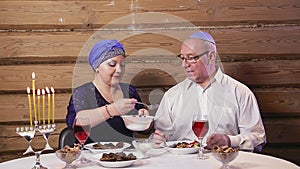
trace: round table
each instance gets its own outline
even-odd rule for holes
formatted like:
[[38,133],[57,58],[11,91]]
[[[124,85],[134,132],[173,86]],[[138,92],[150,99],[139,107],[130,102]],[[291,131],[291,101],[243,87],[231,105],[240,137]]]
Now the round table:
[[[210,153],[208,153],[209,159],[203,160],[192,158],[197,154],[181,155],[168,152],[162,154],[145,159],[139,159],[131,166],[125,168],[146,169],[154,169],[180,168],[197,169],[201,168],[206,169],[217,169],[221,167],[221,163],[214,158]],[[279,169],[299,169],[300,167],[295,164],[288,161],[270,156],[247,152],[240,152],[237,158],[229,164],[232,169],[270,169],[274,168]],[[31,169],[35,163],[35,156],[31,156],[29,157],[21,158],[4,162],[0,164],[0,169]],[[41,163],[49,169],[60,169],[64,167],[65,163],[59,160],[54,153],[41,155]],[[105,168],[95,161],[92,165],[79,168],[86,169]],[[84,155],[88,158],[95,159],[95,154],[85,151]],[[126,150],[125,153],[133,152],[135,150]]]

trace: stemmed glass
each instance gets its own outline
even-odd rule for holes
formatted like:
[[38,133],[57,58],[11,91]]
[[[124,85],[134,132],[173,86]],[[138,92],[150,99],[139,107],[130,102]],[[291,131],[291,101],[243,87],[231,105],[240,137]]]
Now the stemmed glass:
[[197,156],[194,158],[201,159],[206,159],[209,157],[206,155],[204,155],[203,150],[202,141],[204,137],[207,133],[209,128],[209,124],[208,121],[207,116],[203,116],[199,113],[197,113],[197,114],[193,116],[193,122],[192,129],[197,137],[198,137],[200,144],[200,146],[198,156]]
[[91,163],[92,161],[84,157],[83,152],[84,143],[85,143],[87,139],[90,134],[91,128],[90,122],[88,118],[76,118],[73,124],[73,131],[76,138],[79,142],[81,146],[81,154],[82,154],[80,159],[79,160],[79,164],[85,165]]

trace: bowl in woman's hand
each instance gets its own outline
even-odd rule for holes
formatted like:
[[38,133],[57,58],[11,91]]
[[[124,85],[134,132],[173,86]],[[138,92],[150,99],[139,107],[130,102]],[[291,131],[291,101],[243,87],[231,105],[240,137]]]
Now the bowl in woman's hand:
[[133,131],[142,131],[147,130],[150,126],[154,118],[154,116],[137,115],[123,115],[120,117],[122,117],[126,127],[127,128]]

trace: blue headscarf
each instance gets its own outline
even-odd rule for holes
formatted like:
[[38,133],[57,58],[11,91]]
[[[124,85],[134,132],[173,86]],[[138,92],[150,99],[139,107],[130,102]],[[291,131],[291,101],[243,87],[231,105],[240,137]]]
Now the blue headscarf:
[[125,51],[123,45],[121,44],[116,40],[103,40],[96,43],[91,50],[89,56],[88,61],[93,70],[95,71],[98,66],[105,61],[109,59],[119,55],[123,55],[125,58]]

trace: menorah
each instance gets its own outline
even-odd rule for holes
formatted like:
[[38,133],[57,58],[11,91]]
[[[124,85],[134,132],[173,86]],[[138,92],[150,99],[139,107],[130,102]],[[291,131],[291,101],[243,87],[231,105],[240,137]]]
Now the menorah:
[[[35,164],[32,169],[47,169],[47,167],[43,166],[41,163],[40,156],[43,151],[48,150],[53,150],[48,141],[51,134],[56,128],[56,127],[55,123],[51,124],[40,125],[39,126],[38,121],[34,121],[34,126],[18,127],[16,129],[16,133],[18,134],[27,140],[28,144],[28,148],[26,150],[23,154],[24,155],[29,153],[33,153],[35,154],[36,160]],[[46,145],[45,146],[42,150],[38,151],[34,151],[31,145],[31,142],[32,140],[35,136],[36,132],[40,132],[43,136],[43,137],[46,141]]]

